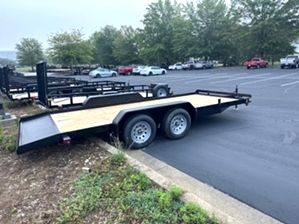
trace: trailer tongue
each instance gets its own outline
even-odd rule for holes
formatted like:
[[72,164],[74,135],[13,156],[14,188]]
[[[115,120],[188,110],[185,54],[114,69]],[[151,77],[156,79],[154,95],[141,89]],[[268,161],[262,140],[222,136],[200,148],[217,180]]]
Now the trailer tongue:
[[220,113],[229,107],[241,104],[248,105],[251,101],[251,95],[247,94],[220,92],[203,90],[198,90],[192,93],[160,97],[162,98],[145,98],[136,92],[88,97],[81,108],[65,111],[53,111],[29,117],[21,118],[19,124],[19,134],[17,148],[17,154],[22,154],[49,145],[61,142],[70,143],[70,136],[85,135],[102,132],[111,132],[118,136],[127,145],[132,148],[142,148],[148,146],[153,140],[155,136],[157,128],[161,127],[166,136],[171,139],[178,139],[184,137],[187,133],[191,125],[191,120],[196,120],[202,116]]

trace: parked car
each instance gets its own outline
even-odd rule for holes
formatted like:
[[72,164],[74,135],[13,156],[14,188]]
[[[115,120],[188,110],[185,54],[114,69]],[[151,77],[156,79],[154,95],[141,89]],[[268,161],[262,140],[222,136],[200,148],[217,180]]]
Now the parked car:
[[171,65],[167,68],[170,70],[182,70],[183,68],[183,67],[182,63],[177,63],[173,65]]
[[280,61],[280,65],[281,69],[284,69],[285,67],[294,68],[299,68],[299,55],[289,55],[285,58],[281,58]]
[[187,61],[189,62],[185,62],[183,65],[183,70],[188,70],[199,69],[203,68],[203,66],[200,62],[199,64],[199,61]]
[[250,69],[251,67],[258,68],[256,69],[263,67],[265,67],[265,69],[268,65],[268,61],[264,60],[260,58],[253,58],[249,61],[245,61],[244,65],[246,65],[244,66],[248,68],[246,69]]
[[133,75],[140,75],[140,71],[146,67],[147,66],[134,66],[133,71],[132,69]]
[[93,78],[109,77],[116,76],[117,76],[117,72],[115,71],[110,70],[105,68],[98,68],[94,70],[89,73],[89,76]]
[[130,66],[125,66],[118,69],[118,73],[121,75],[129,75],[133,74],[133,68],[136,66],[134,65],[128,65]]
[[166,69],[158,67],[159,66],[149,66],[147,67],[146,67],[141,70],[140,71],[140,75],[148,76],[149,75],[158,75],[165,74],[167,73]]
[[214,66],[212,62],[208,61],[198,61],[196,64],[195,70],[196,69],[210,69],[214,68]]

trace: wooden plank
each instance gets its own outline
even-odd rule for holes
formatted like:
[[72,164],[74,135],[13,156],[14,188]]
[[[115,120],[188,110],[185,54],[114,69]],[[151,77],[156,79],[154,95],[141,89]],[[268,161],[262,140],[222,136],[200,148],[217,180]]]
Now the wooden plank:
[[218,99],[221,99],[221,103],[237,101],[237,99],[231,98],[225,98],[203,95],[194,94],[190,95],[171,98],[159,98],[155,100],[133,103],[110,106],[102,108],[97,108],[82,110],[59,113],[53,114],[51,115],[53,119],[61,133],[63,133],[91,128],[105,125],[112,124],[114,119],[120,111],[125,109],[142,107],[172,102],[181,101],[189,102],[196,108],[218,104]]

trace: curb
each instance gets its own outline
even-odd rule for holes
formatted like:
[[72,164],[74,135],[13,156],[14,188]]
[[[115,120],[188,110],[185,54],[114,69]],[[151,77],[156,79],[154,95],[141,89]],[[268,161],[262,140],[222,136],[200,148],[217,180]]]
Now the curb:
[[[203,209],[207,211],[210,216],[215,215],[216,219],[222,223],[231,224],[250,224],[254,223],[265,224],[280,224],[281,222],[233,198],[228,195],[221,192],[210,186],[195,179],[157,159],[145,153],[141,150],[129,150],[125,151],[127,159],[130,165],[136,168],[145,174],[153,181],[162,187],[168,190],[172,186],[176,186],[185,190],[181,198],[184,202],[194,202],[200,205]],[[111,154],[115,154],[120,151],[104,141],[100,140],[100,146]]]

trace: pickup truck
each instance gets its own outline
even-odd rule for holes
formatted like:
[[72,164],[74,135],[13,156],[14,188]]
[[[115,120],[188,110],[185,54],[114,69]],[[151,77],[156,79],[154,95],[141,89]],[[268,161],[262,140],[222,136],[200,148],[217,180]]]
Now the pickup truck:
[[249,61],[245,61],[244,65],[248,68],[246,69],[250,69],[251,67],[258,68],[256,69],[263,67],[265,67],[265,69],[268,65],[268,61],[264,60],[260,58],[253,58]]
[[187,61],[189,62],[185,62],[183,65],[183,70],[189,70],[198,69],[202,68],[202,64],[197,61]]
[[129,75],[133,74],[133,69],[135,66],[133,65],[128,66],[121,67],[118,69],[118,73],[121,75]]
[[294,68],[299,68],[299,55],[290,55],[286,56],[286,58],[281,58],[280,61],[280,65],[281,69],[284,69],[285,67]]

